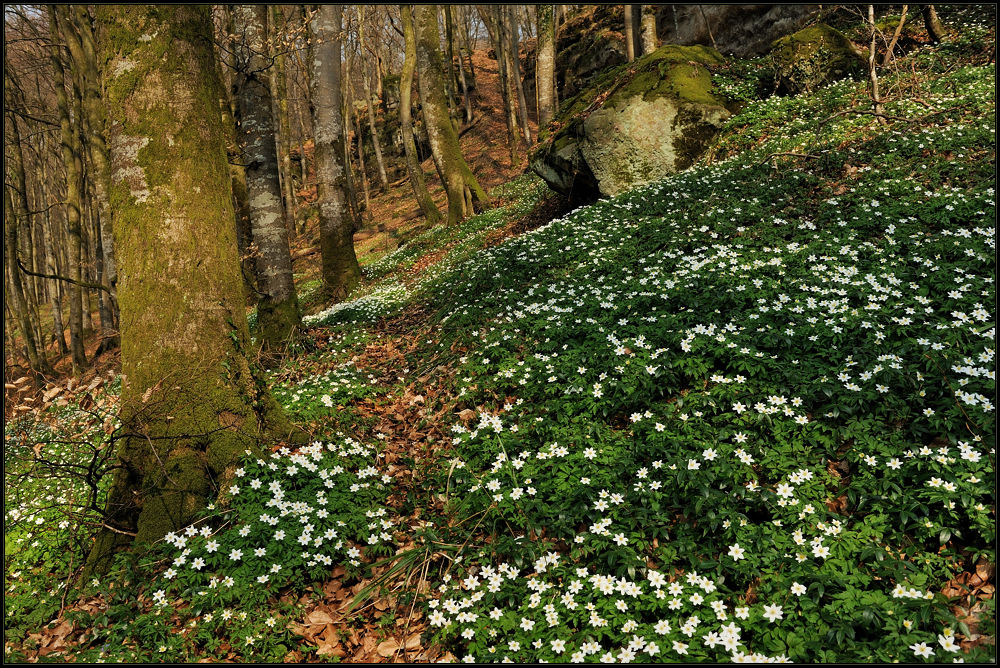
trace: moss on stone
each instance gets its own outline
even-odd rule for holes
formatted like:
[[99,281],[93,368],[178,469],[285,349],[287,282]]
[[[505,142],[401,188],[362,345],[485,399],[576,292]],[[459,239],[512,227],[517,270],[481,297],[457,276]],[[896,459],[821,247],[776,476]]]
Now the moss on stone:
[[775,41],[772,46],[771,57],[774,64],[776,81],[781,92],[793,94],[813,90],[829,82],[859,72],[863,65],[863,57],[855,45],[840,31],[821,23],[806,28]]
[[725,98],[715,90],[710,68],[725,64],[723,56],[710,47],[666,45],[632,63],[614,68],[598,76],[588,88],[563,105],[555,127],[561,128],[531,155],[533,169],[555,189],[567,195],[569,190],[585,185],[606,194],[613,194],[624,188],[686,168],[698,157],[722,120],[729,115]]

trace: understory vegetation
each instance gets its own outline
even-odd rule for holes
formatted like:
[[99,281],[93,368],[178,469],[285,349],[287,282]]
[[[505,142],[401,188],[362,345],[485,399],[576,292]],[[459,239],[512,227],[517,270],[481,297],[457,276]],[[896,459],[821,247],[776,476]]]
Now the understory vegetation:
[[331,596],[327,583],[338,577],[358,605],[388,597],[393,611],[357,619],[385,639],[404,627],[422,630],[423,659],[532,662],[703,661],[889,662],[994,661],[995,483],[995,62],[982,56],[994,29],[969,24],[951,44],[916,49],[882,85],[901,92],[875,117],[863,83],[845,79],[810,93],[755,102],[730,119],[706,160],[688,172],[565,213],[537,229],[514,235],[516,224],[552,196],[537,178],[525,174],[490,195],[503,204],[454,227],[431,229],[365,267],[365,283],[350,300],[309,316],[310,340],[271,375],[273,394],[315,437],[311,446],[248,456],[236,479],[197,523],[140,553],[122,555],[108,576],[77,578],[112,462],[118,382],[109,380],[41,414],[5,426],[5,657],[85,661],[190,661],[206,655],[252,662],[336,658],[337,637],[308,635],[309,611]]

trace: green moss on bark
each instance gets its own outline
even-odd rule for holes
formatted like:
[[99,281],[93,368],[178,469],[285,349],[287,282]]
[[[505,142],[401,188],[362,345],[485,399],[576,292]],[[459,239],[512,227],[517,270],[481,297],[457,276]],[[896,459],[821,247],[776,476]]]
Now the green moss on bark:
[[[189,522],[235,467],[245,450],[260,451],[262,441],[293,431],[248,358],[249,344],[224,133],[217,107],[221,91],[211,49],[210,17],[206,6],[100,6],[99,19],[110,37],[102,43],[107,66],[112,178],[110,194],[115,243],[120,262],[118,291],[121,310],[122,420],[132,436],[121,443],[118,454],[123,466],[115,479],[108,508],[109,523],[120,529],[137,531],[137,541],[152,542]],[[120,547],[120,539],[101,534],[89,566],[94,570],[108,563],[106,551]]]

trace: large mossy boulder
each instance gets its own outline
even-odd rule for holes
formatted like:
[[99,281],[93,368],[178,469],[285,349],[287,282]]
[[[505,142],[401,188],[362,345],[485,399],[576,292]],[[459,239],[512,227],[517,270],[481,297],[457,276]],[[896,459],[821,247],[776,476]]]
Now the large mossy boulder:
[[860,50],[841,32],[825,24],[816,24],[779,39],[773,43],[771,55],[774,65],[778,91],[785,94],[795,94],[812,91],[828,83],[861,72],[864,66],[864,57]]
[[666,45],[629,65],[620,66],[600,76],[587,88],[565,103],[553,126],[554,130],[531,155],[531,168],[555,190],[578,200],[588,200],[600,195],[610,196],[632,187],[653,181],[686,169],[700,157],[731,112],[724,98],[714,90],[709,68],[724,64],[722,56],[710,47]]

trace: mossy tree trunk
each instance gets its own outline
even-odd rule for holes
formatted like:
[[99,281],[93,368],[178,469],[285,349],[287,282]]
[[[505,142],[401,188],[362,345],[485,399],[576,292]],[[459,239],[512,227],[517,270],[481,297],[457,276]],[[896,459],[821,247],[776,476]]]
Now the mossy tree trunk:
[[427,190],[414,139],[411,112],[412,87],[414,71],[416,66],[416,44],[411,7],[407,5],[400,5],[401,22],[404,35],[404,60],[400,77],[400,97],[399,108],[402,138],[410,182],[417,202],[428,224],[433,226],[440,222],[441,216]]
[[243,451],[260,449],[261,439],[292,439],[292,429],[247,357],[248,335],[241,284],[223,126],[218,106],[221,86],[213,60],[209,7],[177,5],[99,6],[108,103],[111,170],[110,198],[114,238],[118,251],[122,375],[121,416],[126,437],[118,445],[119,468],[109,494],[106,523],[115,529],[99,534],[87,565],[90,572],[108,567],[111,553],[132,535],[136,544],[152,542],[189,522],[217,488],[225,491]]
[[555,97],[554,85],[555,81],[554,61],[555,57],[555,36],[553,16],[553,5],[540,5],[536,8],[537,26],[537,39],[536,88],[538,100],[538,128],[540,132],[549,125],[554,115]]
[[[448,225],[456,224],[466,216],[471,215],[470,204],[474,207],[480,206],[487,200],[485,195],[462,156],[457,134],[451,119],[444,93],[444,71],[439,50],[440,40],[436,12],[434,6],[414,6],[414,21],[416,30],[418,79],[421,102],[430,145],[435,164],[447,194],[448,202]],[[466,187],[470,189],[470,198],[466,198]]]
[[323,280],[327,295],[336,300],[343,300],[359,282],[361,274],[353,243],[353,223],[348,211],[346,199],[346,172],[344,134],[345,124],[342,109],[341,76],[341,43],[342,5],[320,5],[310,21],[310,36],[311,52],[309,60],[315,146],[315,158],[318,195]]
[[302,324],[293,280],[287,225],[279,177],[266,43],[268,11],[266,5],[237,5],[233,11],[234,32],[241,38],[236,45],[236,86],[238,102],[239,126],[238,134],[243,152],[253,241],[256,247],[256,274],[259,297],[257,306],[259,328],[264,351],[274,352],[284,347]]

